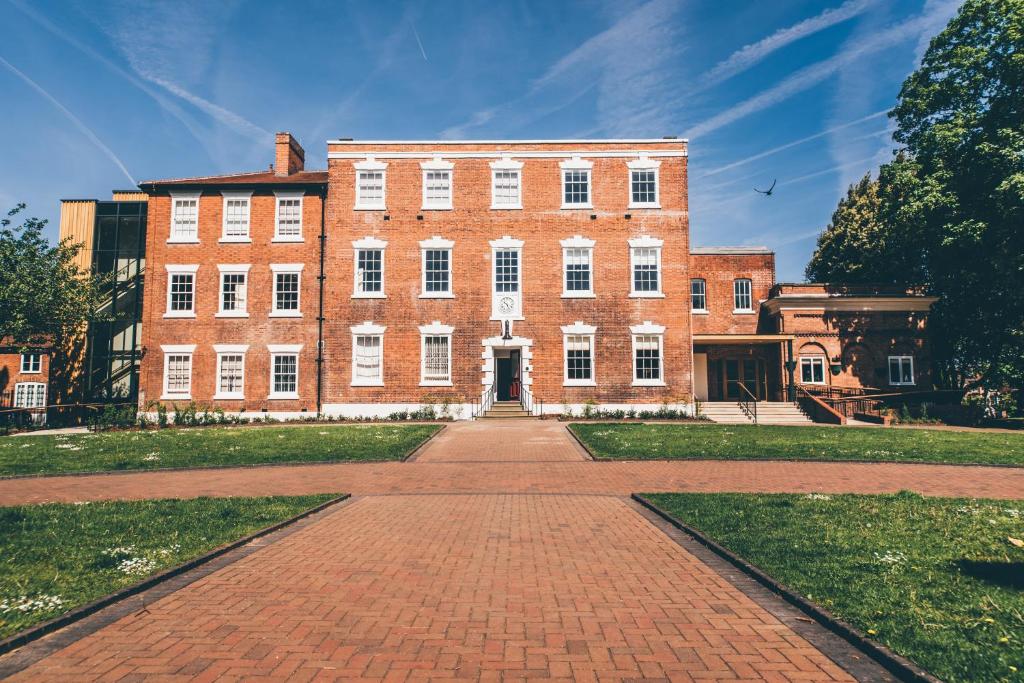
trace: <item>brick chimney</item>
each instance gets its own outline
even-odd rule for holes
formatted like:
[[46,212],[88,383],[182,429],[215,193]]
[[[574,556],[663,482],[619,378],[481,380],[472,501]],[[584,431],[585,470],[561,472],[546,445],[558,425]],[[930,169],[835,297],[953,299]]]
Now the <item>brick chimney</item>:
[[295,138],[288,132],[278,132],[275,137],[275,161],[274,170],[276,176],[288,176],[304,169],[304,150]]

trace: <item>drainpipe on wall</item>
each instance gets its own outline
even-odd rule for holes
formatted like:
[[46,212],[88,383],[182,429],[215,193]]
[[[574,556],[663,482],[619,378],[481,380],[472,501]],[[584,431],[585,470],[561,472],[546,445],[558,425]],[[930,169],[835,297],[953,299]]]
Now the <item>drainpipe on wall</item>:
[[325,277],[324,273],[326,236],[325,231],[325,221],[326,191],[321,191],[321,221],[319,239],[319,264],[318,285],[319,289],[318,304],[318,314],[317,319],[318,325],[317,356],[316,360],[317,370],[316,405],[318,419],[322,414],[322,383],[324,343],[323,339],[324,319],[324,287]]

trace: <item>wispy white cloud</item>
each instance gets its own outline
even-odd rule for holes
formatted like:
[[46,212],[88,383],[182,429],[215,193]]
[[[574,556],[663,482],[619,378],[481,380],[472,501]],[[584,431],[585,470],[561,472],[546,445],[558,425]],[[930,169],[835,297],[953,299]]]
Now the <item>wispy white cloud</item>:
[[850,169],[859,169],[858,174],[862,175],[872,169],[872,166],[876,159],[875,154],[867,157],[832,166],[821,170],[791,178],[777,184],[779,187],[788,186],[804,182],[812,179]]
[[116,153],[101,140],[94,131],[45,89],[0,55],[0,63],[12,73],[23,81],[62,113],[84,135],[117,166],[133,186],[138,184]]
[[825,10],[819,14],[782,29],[754,43],[745,46],[737,51],[702,75],[699,82],[702,87],[709,87],[720,83],[749,69],[783,47],[862,14],[879,0],[848,0],[838,7]]
[[420,52],[425,62],[429,61],[422,42],[415,26],[415,23],[410,20],[410,24],[412,31],[414,37]]

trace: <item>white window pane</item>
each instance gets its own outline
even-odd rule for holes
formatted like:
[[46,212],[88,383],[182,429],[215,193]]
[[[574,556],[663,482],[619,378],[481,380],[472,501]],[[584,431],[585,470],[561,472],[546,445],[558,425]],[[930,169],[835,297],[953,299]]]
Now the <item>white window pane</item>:
[[564,252],[565,270],[565,291],[582,291],[589,292],[591,288],[591,248],[566,248]]
[[243,378],[244,356],[240,354],[226,354],[221,356],[220,361],[220,373],[218,387],[218,391],[222,393],[241,393],[243,390]]
[[379,380],[381,376],[381,337],[377,335],[358,335],[355,341],[355,374],[357,380]]
[[661,376],[660,338],[656,335],[640,335],[635,337],[634,345],[635,351],[635,379],[640,380],[659,380]]
[[451,202],[451,178],[450,171],[428,171],[424,173],[425,191],[425,198],[427,206],[448,206]]
[[364,293],[383,292],[383,251],[378,249],[357,250],[357,275],[358,291]]
[[299,310],[299,285],[300,277],[299,273],[290,272],[276,272],[274,278],[274,310],[278,311]]
[[278,220],[276,228],[276,234],[280,237],[293,237],[301,235],[301,211],[302,201],[300,198],[278,199]]
[[569,171],[564,171],[563,178],[564,192],[563,197],[565,205],[584,204],[588,204],[590,200],[589,195],[589,171],[583,170],[573,170]]
[[656,171],[652,170],[637,170],[631,172],[631,196],[633,204],[653,204],[657,202],[656,189]]
[[591,380],[593,376],[593,363],[591,343],[591,337],[587,335],[570,335],[565,338],[566,352],[566,375],[568,380]]
[[168,394],[188,394],[190,391],[191,373],[191,362],[192,358],[190,354],[172,354],[167,357],[166,366],[166,385]]
[[273,393],[297,393],[297,355],[293,354],[275,354],[273,357],[272,375]]
[[633,288],[635,292],[659,292],[659,249],[654,247],[638,247],[633,249]]
[[221,310],[228,311],[242,312],[246,311],[247,297],[247,286],[246,282],[247,276],[245,273],[223,273],[222,278],[221,301]]
[[520,196],[520,175],[518,170],[502,170],[494,172],[493,181],[493,203],[497,206],[517,206],[521,203]]
[[450,339],[447,335],[425,336],[423,350],[424,358],[423,381],[450,381],[449,348]]
[[171,236],[178,239],[194,239],[197,235],[198,199],[173,199]]
[[451,251],[447,249],[426,249],[424,253],[424,284],[426,292],[439,293],[445,293],[450,292],[450,257]]

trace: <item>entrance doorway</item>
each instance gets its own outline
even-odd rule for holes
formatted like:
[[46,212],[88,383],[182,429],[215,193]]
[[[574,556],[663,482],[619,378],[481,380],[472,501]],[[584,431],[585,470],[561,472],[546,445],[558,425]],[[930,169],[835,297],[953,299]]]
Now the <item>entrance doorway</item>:
[[501,401],[519,400],[520,396],[521,361],[521,351],[517,349],[511,349],[504,353],[496,352],[500,354],[495,356],[496,372],[496,400]]
[[724,358],[721,363],[721,394],[728,400],[743,400],[750,397],[740,389],[740,384],[759,400],[766,400],[767,396],[766,386],[767,382],[765,364],[763,360],[755,358]]

